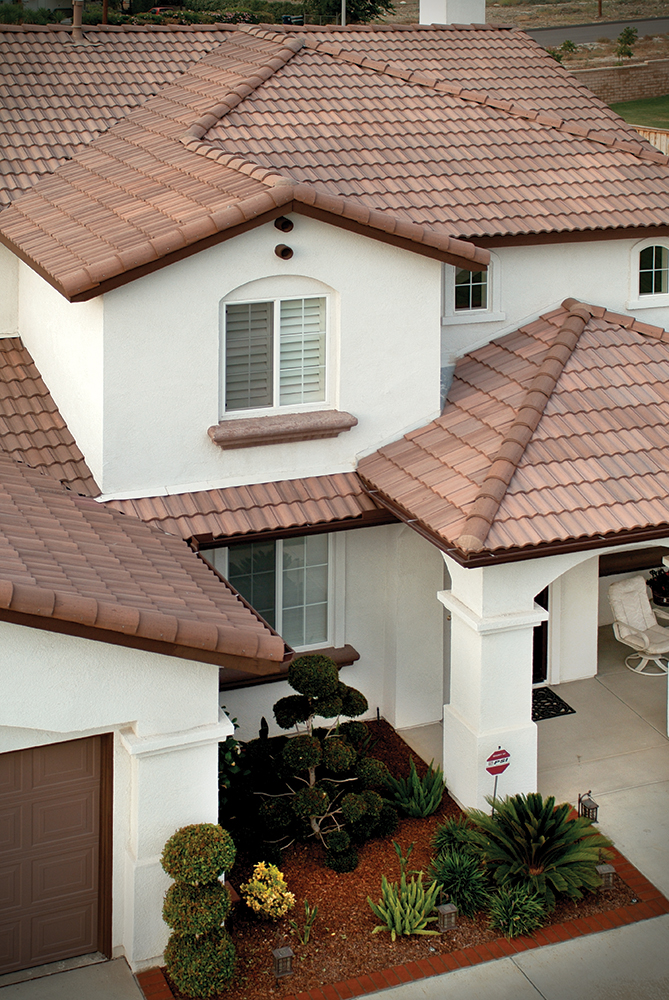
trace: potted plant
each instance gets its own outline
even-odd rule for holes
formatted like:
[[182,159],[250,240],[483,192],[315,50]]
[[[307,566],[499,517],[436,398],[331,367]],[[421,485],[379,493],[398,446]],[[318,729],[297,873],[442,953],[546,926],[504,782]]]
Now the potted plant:
[[669,569],[663,567],[658,569],[654,569],[650,571],[650,576],[648,583],[652,593],[653,601],[656,605],[663,607],[669,607]]

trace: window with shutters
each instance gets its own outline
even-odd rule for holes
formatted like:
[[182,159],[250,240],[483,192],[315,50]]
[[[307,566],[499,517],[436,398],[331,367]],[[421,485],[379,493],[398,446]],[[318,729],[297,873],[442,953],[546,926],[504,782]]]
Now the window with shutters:
[[331,584],[330,579],[330,536],[325,533],[267,541],[255,541],[207,551],[205,556],[271,626],[294,648],[321,646],[328,643],[330,637],[329,614]]
[[325,295],[251,302],[228,302],[225,306],[224,318],[223,413],[269,408],[292,407],[321,403],[326,400],[326,342],[327,304]]

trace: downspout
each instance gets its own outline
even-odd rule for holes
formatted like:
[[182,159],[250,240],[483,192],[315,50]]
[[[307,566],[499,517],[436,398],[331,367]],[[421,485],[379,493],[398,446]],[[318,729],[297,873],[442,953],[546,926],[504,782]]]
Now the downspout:
[[75,44],[80,44],[85,43],[82,26],[83,0],[73,0],[73,16],[71,36],[72,40]]

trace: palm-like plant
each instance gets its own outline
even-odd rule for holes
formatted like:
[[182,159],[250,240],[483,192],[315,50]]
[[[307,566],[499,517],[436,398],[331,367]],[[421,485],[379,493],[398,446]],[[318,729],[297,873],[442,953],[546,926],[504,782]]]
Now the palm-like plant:
[[492,817],[479,810],[470,810],[467,814],[474,827],[469,838],[479,846],[498,883],[522,886],[545,902],[548,911],[554,908],[558,893],[576,899],[582,898],[582,890],[592,891],[602,883],[595,869],[602,857],[607,855],[611,842],[594,828],[588,819],[569,817],[571,807],[567,804],[556,806],[554,796],[544,800],[539,793],[529,793],[500,800],[486,799],[495,809]]

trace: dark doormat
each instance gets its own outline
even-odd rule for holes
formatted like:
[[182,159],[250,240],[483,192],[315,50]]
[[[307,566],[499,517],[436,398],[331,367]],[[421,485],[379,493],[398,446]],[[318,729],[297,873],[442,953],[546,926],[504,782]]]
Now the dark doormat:
[[532,720],[536,722],[553,718],[569,714],[575,714],[575,710],[568,705],[564,700],[547,687],[542,687],[533,689],[532,696]]

